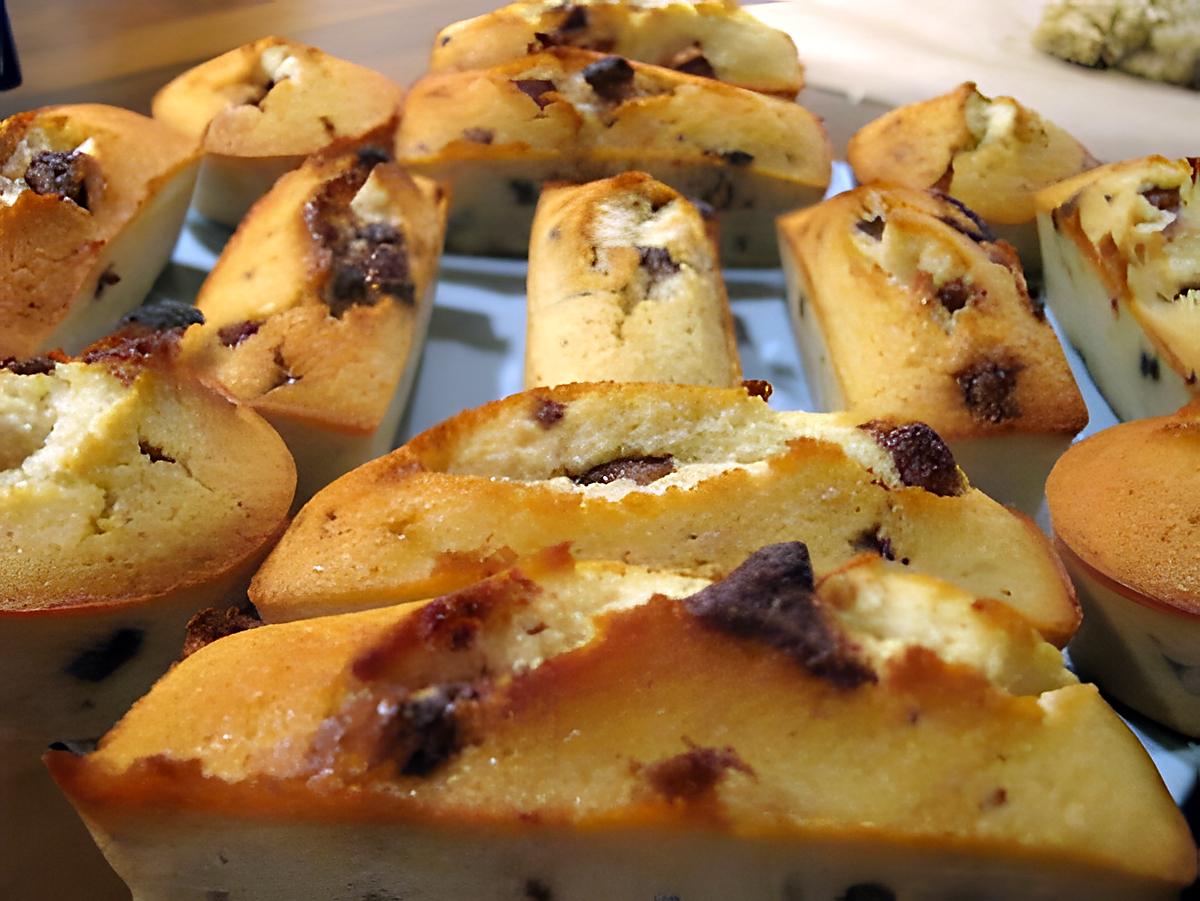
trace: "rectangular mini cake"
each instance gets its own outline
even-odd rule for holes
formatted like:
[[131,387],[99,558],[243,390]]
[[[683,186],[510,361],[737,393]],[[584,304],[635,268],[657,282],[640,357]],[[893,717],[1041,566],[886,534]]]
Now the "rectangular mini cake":
[[1041,502],[1045,480],[1054,462],[1088,421],[1086,408],[1051,325],[1029,294],[1016,253],[1007,243],[997,242],[979,219],[957,202],[936,192],[867,186],[836,196],[816,207],[780,218],[779,231],[793,317],[808,379],[821,410],[857,410],[863,415],[900,417],[929,423],[947,442],[972,483],[997,499],[1034,516]]
[[408,175],[383,148],[343,146],[310,157],[302,167],[283,176],[242,222],[201,289],[196,303],[208,321],[189,332],[184,341],[185,360],[205,379],[266,417],[287,441],[298,468],[297,506],[343,473],[391,449],[419,361],[431,312],[445,219],[446,199],[443,190],[428,179]]
[[1121,420],[1166,415],[1200,395],[1200,191],[1200,160],[1154,156],[1101,167],[1043,190],[1037,195],[1039,232],[1045,264],[1047,298],[1069,341],[1077,347],[1101,393]]
[[543,192],[535,215],[529,253],[525,371],[527,387],[585,381],[660,381],[731,387],[740,383],[741,374],[733,323],[718,263],[716,245],[700,212],[676,191],[642,173],[632,172],[588,184],[548,186]]
[[433,73],[416,82],[406,99],[397,141],[397,156],[406,166],[449,183],[453,194],[447,248],[453,252],[525,256],[534,209],[542,183],[550,181],[590,181],[634,168],[715,209],[721,229],[721,257],[726,265],[771,265],[777,261],[772,218],[783,211],[815,203],[823,196],[831,175],[831,148],[819,119],[798,104],[698,76],[573,48],[560,47],[484,70]]

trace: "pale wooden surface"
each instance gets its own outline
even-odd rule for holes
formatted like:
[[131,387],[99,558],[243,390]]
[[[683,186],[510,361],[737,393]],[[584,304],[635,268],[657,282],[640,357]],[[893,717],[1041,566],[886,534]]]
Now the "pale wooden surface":
[[263,35],[278,34],[314,44],[331,53],[370,66],[407,85],[425,70],[434,34],[447,23],[499,6],[491,0],[201,0],[9,0],[8,5],[24,74],[23,87],[0,95],[0,116],[54,102],[95,101],[111,103],[147,112],[153,91],[186,67]]

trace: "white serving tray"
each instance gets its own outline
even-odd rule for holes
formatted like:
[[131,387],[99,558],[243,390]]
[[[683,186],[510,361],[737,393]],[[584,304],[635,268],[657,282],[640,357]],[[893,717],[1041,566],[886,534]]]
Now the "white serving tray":
[[[526,262],[446,255],[442,261],[433,314],[420,370],[395,442],[399,444],[457,412],[522,390],[524,349]],[[769,380],[775,389],[770,404],[779,409],[813,409],[793,334],[782,271],[737,269],[725,272],[745,377]],[[231,232],[194,215],[188,219],[170,263],[158,281],[151,298],[166,297],[192,302]],[[1182,804],[1196,785],[1200,760],[1200,746],[1121,709],[1131,727],[1149,751],[1176,802]],[[1095,388],[1077,354],[1067,346],[1067,355],[1092,417],[1081,438],[1116,423],[1115,416]],[[829,194],[838,193],[854,185],[847,165],[837,162]],[[1038,522],[1046,529],[1047,522],[1044,505]]]

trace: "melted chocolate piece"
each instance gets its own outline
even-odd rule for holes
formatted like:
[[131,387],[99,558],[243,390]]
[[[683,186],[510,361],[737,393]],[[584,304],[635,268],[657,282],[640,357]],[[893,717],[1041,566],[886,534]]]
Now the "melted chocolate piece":
[[139,441],[139,453],[154,462],[161,462],[176,463],[175,459],[164,452],[160,446],[154,445],[144,438]]
[[680,265],[673,260],[668,249],[661,247],[642,247],[637,247],[639,255],[639,265],[646,270],[652,283],[680,271]]
[[890,538],[882,535],[882,525],[877,525],[873,528],[865,530],[852,540],[852,547],[857,550],[874,553],[889,561],[894,561],[896,558],[893,546]]
[[464,738],[460,717],[461,707],[477,699],[479,694],[470,683],[447,683],[429,688],[407,698],[400,706],[395,716],[394,726],[396,730],[390,752],[402,774],[420,776],[427,775],[452,756],[463,746]]
[[736,636],[763,642],[789,655],[812,674],[845,691],[877,680],[877,676],[858,655],[856,648],[828,618],[823,608],[815,599],[812,567],[806,546],[799,541],[767,546],[757,551],[724,579],[705,588],[683,601],[686,610],[705,624]]
[[138,654],[144,642],[145,636],[144,630],[137,628],[121,628],[78,653],[64,668],[64,672],[74,678],[86,682],[98,683],[105,680]]
[[227,636],[262,626],[262,620],[252,608],[248,610],[237,607],[229,607],[224,609],[208,608],[197,613],[188,621],[180,660],[184,659],[210,644]]
[[627,60],[618,56],[607,56],[585,67],[582,71],[583,78],[592,88],[598,96],[607,101],[615,103],[625,100],[632,91],[635,71]]
[[340,319],[354,305],[374,306],[386,296],[409,304],[415,303],[415,287],[411,279],[405,235],[398,228],[386,223],[366,223],[354,211],[350,204],[370,174],[372,166],[364,163],[360,162],[348,172],[324,184],[304,208],[304,220],[323,257],[325,276],[323,297],[333,316]]
[[957,218],[950,216],[940,217],[940,221],[955,229],[977,243],[990,242],[996,242],[996,237],[984,220],[977,214],[960,201],[952,196],[943,192],[939,194],[943,200],[958,210],[976,228],[972,229]]
[[255,320],[248,320],[238,323],[232,323],[222,327],[217,331],[218,339],[223,346],[230,347],[236,347],[259,331],[264,322]]
[[955,378],[962,392],[965,405],[973,418],[984,422],[999,423],[1020,415],[1020,407],[1014,395],[1020,365],[1006,365],[994,360],[985,360],[956,373]]
[[639,486],[645,486],[674,472],[676,468],[672,456],[668,455],[620,458],[597,465],[580,475],[570,477],[578,485],[608,484],[621,479],[629,479]]
[[564,417],[567,405],[550,399],[541,399],[533,414],[534,418],[543,429],[549,429],[558,424]]
[[773,392],[773,386],[769,381],[757,379],[742,380],[742,386],[750,396],[759,398],[765,402],[769,400]]
[[735,150],[721,152],[719,156],[731,165],[738,166],[745,166],[751,164],[755,158],[753,154],[742,150],[735,149]]
[[73,152],[44,151],[34,156],[24,174],[25,181],[33,192],[40,195],[54,195],[74,203],[84,209],[88,209],[88,197],[85,179],[85,154]]
[[921,488],[939,496],[957,496],[965,492],[965,486],[950,449],[936,432],[926,424],[917,422],[900,425],[881,420],[872,420],[858,427],[871,433],[878,444],[892,455],[902,483],[907,486]]
[[716,79],[717,75],[713,67],[707,58],[702,52],[699,46],[693,46],[682,51],[669,61],[667,66],[683,73],[695,76]]
[[855,228],[859,231],[877,241],[881,240],[885,229],[886,221],[880,216],[876,216],[870,220],[863,219],[856,222]]
[[192,325],[202,325],[205,321],[203,313],[190,303],[167,298],[160,298],[151,301],[131,312],[121,320],[121,325],[134,324],[155,331],[183,330]]
[[540,111],[555,101],[554,99],[545,95],[556,91],[556,86],[552,81],[543,79],[518,79],[511,81],[519,90],[531,98],[537,105]]
[[16,375],[24,376],[29,375],[48,374],[54,371],[57,362],[52,356],[40,356],[27,359],[7,358],[0,360],[0,370],[6,370]]
[[732,747],[712,748],[691,746],[688,751],[646,766],[639,771],[653,789],[668,801],[693,801],[710,794],[729,769],[753,776],[754,770],[743,761]]
[[93,299],[99,299],[107,288],[117,284],[121,281],[121,277],[116,273],[110,265],[101,273],[97,280],[93,295]]
[[1142,196],[1153,206],[1162,211],[1177,213],[1180,203],[1180,188],[1165,188],[1155,187],[1142,192]]
[[956,278],[942,285],[935,293],[935,297],[948,312],[953,313],[964,308],[976,295],[975,289],[969,285],[961,278]]
[[1140,373],[1142,377],[1156,382],[1160,380],[1161,376],[1160,364],[1158,358],[1143,351],[1140,353],[1139,366]]
[[494,141],[495,135],[493,130],[477,127],[472,127],[463,130],[462,134],[464,139],[471,142],[489,145]]
[[395,159],[392,154],[386,147],[372,144],[368,144],[359,148],[356,152],[357,160],[360,166],[371,168],[377,165],[391,162]]

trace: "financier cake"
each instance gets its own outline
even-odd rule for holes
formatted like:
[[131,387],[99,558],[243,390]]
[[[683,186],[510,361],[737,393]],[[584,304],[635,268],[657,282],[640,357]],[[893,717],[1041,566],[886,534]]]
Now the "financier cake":
[[913,188],[935,188],[955,197],[980,214],[1000,236],[1015,246],[1027,270],[1036,274],[1041,268],[1036,223],[1035,192],[1099,164],[1070,134],[1011,97],[986,97],[969,81],[946,95],[895,109],[863,127],[849,141],[847,157],[859,182],[892,184]]
[[586,381],[657,381],[732,387],[742,380],[734,328],[714,242],[702,214],[679,193],[643,173],[631,172],[583,185],[553,185],[544,189],[535,214],[529,251],[525,361],[526,387]]
[[381,147],[336,147],[309,158],[299,169],[284,175],[243,221],[202,287],[196,302],[207,322],[185,335],[183,356],[202,378],[263,415],[286,440],[298,467],[297,504],[353,467],[389,451],[410,391],[429,320],[444,229],[446,202],[442,189],[426,178],[409,176]]
[[777,261],[772,225],[775,214],[815,202],[823,196],[831,174],[831,149],[819,119],[795,103],[709,79],[625,59],[567,47],[558,47],[484,70],[433,73],[419,80],[408,93],[397,139],[397,157],[414,170],[451,184],[452,193],[448,251],[525,256],[532,217],[543,181],[585,182],[636,168],[660,180],[686,196],[710,204],[720,219],[722,261],[728,265],[771,265]]
[[1107,166],[1047,188],[1037,195],[1038,223],[1046,271],[1046,296],[1069,341],[1079,349],[1099,390],[1122,420],[1168,414],[1200,394],[1200,193],[1197,189],[1200,167],[1198,159],[1171,160],[1153,156]]
[[269,626],[219,639],[178,664],[87,756],[51,751],[48,765],[139,900],[240,897],[357,901],[364,898],[579,899],[685,898],[691,901],[806,899],[1162,899],[1174,898],[1196,873],[1195,847],[1150,758],[1093,686],[1079,684],[1054,649],[1007,607],[930,577],[892,570],[876,559],[857,562],[815,583],[804,544],[791,542],[761,548],[720,582],[602,562],[574,564],[562,549],[431,602]]
[[56,346],[73,353],[109,332],[125,314],[143,300],[168,259],[182,225],[196,179],[198,159],[192,140],[161,123],[124,109],[96,104],[49,106],[0,121],[0,324],[0,358],[31,356]]
[[203,607],[243,602],[251,573],[284,526],[295,483],[294,469],[284,444],[264,420],[195,383],[173,359],[177,332],[134,326],[71,359],[60,354],[0,363],[0,795],[5,800],[0,825],[0,897],[28,899],[128,897],[41,769],[39,757],[51,741],[97,738],[165,671],[178,652],[187,619]]
[[266,37],[213,58],[179,75],[156,94],[152,106],[154,117],[187,134],[202,147],[204,157],[196,197],[196,208],[205,216],[232,227],[281,174],[299,166],[305,157],[337,141],[374,135],[383,143],[390,141],[403,92],[399,86],[381,74],[300,43],[277,37]]
[[863,551],[871,551],[900,567],[935,574],[961,584],[977,595],[1013,605],[1052,641],[1064,644],[1078,625],[1078,608],[1060,563],[1036,526],[970,487],[942,440],[925,424],[826,414],[778,413],[745,390],[648,383],[600,383],[531,390],[460,414],[325,488],[303,509],[255,578],[250,595],[266,621],[279,621],[416,600],[452,590],[547,546],[569,541],[580,559],[609,559],[712,577],[724,575],[760,545],[806,535],[818,572],[827,572]]
[[1047,486],[1053,529],[1085,608],[1084,626],[1070,647],[1073,662],[1109,694],[1145,714],[1193,738],[1200,738],[1200,401],[1171,415],[1121,424],[1093,436],[1073,447],[1054,468]]
[[716,79],[745,88],[792,99],[803,86],[803,72],[792,38],[742,10],[736,0],[581,0],[565,3],[556,0],[522,0],[488,13],[444,27],[435,40],[431,63],[431,71],[485,69],[549,47],[568,46],[608,53],[696,75]]
[[1033,516],[1038,512],[1048,471],[1089,419],[1086,408],[1059,343],[1040,305],[1031,298],[1016,253],[967,208],[939,192],[867,185],[836,196],[810,209],[781,217],[778,225],[792,313],[809,385],[825,410],[853,409],[865,415],[915,419],[929,424],[944,438],[976,488]]

